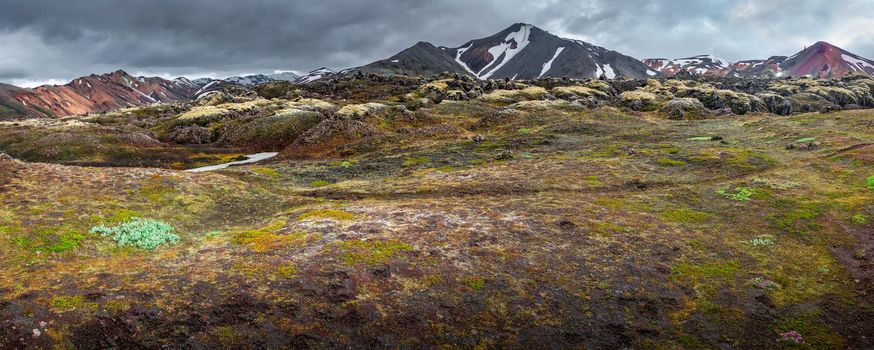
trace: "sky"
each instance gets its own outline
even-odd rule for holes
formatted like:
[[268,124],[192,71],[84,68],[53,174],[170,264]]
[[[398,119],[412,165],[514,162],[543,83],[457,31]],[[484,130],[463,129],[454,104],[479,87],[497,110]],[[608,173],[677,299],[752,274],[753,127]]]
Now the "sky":
[[638,58],[676,58],[708,53],[732,61],[793,54],[819,40],[827,41],[859,55],[874,59],[874,0],[500,0],[76,0],[2,0],[0,15],[0,82],[29,87],[46,83],[61,84],[83,75],[107,73],[121,68],[134,75],[198,78],[206,76],[220,78],[234,75],[283,71],[305,72],[324,66],[334,69],[354,67],[388,57],[421,40],[454,48],[472,39],[489,36],[517,22],[530,23],[559,36],[583,40]]

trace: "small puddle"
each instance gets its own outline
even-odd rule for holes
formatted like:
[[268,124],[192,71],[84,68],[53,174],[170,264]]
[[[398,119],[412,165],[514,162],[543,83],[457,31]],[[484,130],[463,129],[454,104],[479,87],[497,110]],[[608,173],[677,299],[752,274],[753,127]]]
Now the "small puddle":
[[208,166],[196,168],[185,170],[187,172],[202,172],[213,171],[222,169],[227,168],[231,166],[241,165],[254,163],[271,158],[279,154],[276,152],[264,152],[250,155],[246,155],[247,159],[245,160],[231,162]]

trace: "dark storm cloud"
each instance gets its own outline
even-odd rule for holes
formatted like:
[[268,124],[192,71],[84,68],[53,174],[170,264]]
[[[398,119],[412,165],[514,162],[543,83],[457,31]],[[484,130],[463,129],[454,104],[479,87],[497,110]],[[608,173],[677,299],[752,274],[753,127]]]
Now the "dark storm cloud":
[[389,0],[379,1],[341,0],[184,0],[6,0],[0,17],[0,80],[23,84],[39,81],[71,79],[80,75],[125,69],[134,74],[181,75],[224,75],[282,70],[305,71],[323,66],[342,68],[359,65],[388,56],[421,40],[452,46],[499,31],[515,22],[530,22],[556,34],[582,39],[637,57],[675,57],[706,53],[734,60],[792,53],[817,40],[828,40],[865,56],[874,56],[874,24],[867,15],[874,12],[874,3],[868,1],[766,0],[663,1],[641,0],[546,0],[534,1],[496,0],[488,1],[454,0],[435,1]]

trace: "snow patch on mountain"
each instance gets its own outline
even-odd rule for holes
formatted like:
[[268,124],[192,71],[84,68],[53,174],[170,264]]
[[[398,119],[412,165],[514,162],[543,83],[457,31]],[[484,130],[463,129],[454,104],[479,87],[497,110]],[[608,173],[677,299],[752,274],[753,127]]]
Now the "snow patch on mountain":
[[604,72],[605,76],[609,79],[614,79],[616,76],[616,74],[610,64],[605,64],[604,68]]
[[531,30],[534,26],[525,24],[518,31],[509,33],[502,43],[491,48],[488,51],[495,59],[478,72],[477,77],[483,79],[487,79],[490,77],[526,47],[530,43],[529,38]]
[[472,44],[464,48],[458,48],[456,54],[455,61],[460,65],[467,71],[473,75],[479,77],[476,72],[473,71],[461,58],[462,55],[474,45]]
[[199,97],[196,98],[198,98],[202,97],[200,95],[209,88],[220,82],[221,81],[215,80],[213,80],[209,82],[193,94]]
[[336,73],[330,69],[324,67],[312,71],[309,73],[301,77],[296,80],[297,83],[308,84],[322,79],[329,76],[335,75]]
[[867,61],[857,58],[844,54],[841,55],[842,59],[855,71],[860,71],[865,72],[874,71],[874,65]]
[[544,64],[538,78],[542,77],[545,74],[551,69],[552,65],[555,60],[562,52],[565,48],[563,47],[559,47],[556,51],[555,53],[549,61],[545,63]]

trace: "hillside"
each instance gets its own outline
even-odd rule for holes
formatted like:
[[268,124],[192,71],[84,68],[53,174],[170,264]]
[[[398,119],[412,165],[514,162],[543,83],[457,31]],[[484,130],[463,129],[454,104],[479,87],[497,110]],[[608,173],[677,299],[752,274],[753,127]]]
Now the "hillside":
[[[0,122],[0,153],[0,180],[0,349],[57,348],[353,348],[821,349],[874,348],[874,276],[870,259],[874,253],[874,115],[871,111],[874,80],[857,76],[846,80],[788,79],[769,81],[719,78],[651,79],[642,82],[589,80],[487,81],[452,74],[424,79],[363,74],[305,85],[274,82],[257,87],[280,97],[220,91],[194,102],[146,106],[74,118]],[[255,152],[280,152],[264,162],[205,172],[182,171],[204,165],[231,162]]]

